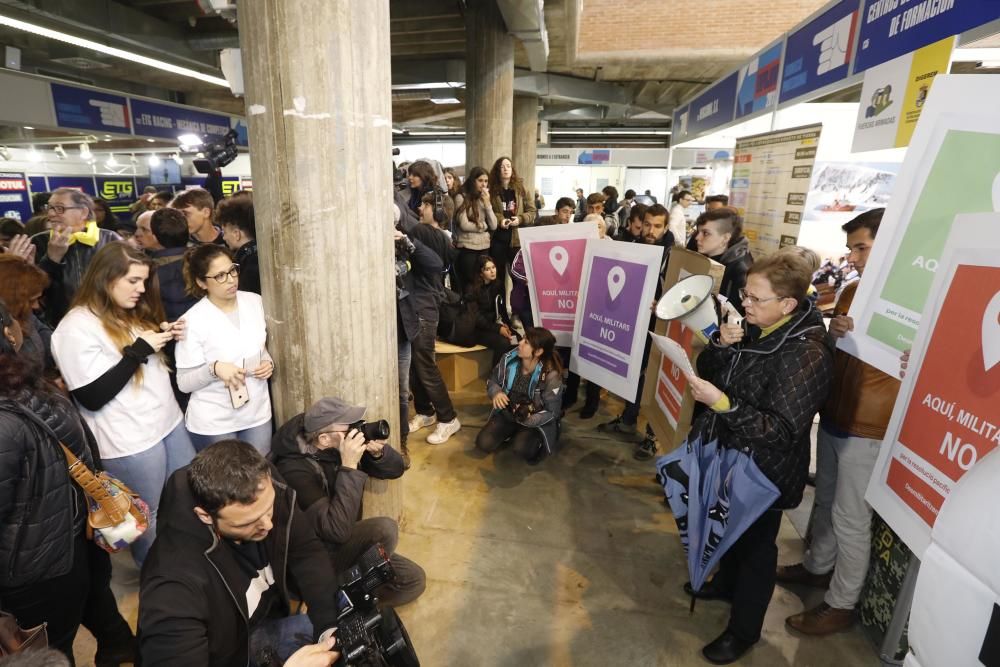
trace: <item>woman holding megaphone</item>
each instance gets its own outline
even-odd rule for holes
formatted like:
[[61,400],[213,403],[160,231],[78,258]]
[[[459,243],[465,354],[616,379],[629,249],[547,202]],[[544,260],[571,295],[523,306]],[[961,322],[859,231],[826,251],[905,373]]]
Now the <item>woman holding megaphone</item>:
[[749,270],[746,285],[739,293],[746,315],[745,326],[724,323],[697,360],[698,375],[687,374],[694,399],[709,407],[694,422],[688,439],[717,440],[720,448],[747,450],[756,466],[777,488],[781,495],[745,531],[722,557],[720,569],[713,579],[696,592],[686,585],[688,593],[700,598],[732,600],[732,609],[726,631],[702,649],[705,657],[714,664],[727,664],[738,659],[759,640],[764,616],[774,589],[778,550],[775,542],[781,522],[781,510],[793,508],[801,501],[810,461],[810,432],[814,415],[827,399],[832,374],[833,346],[819,313],[807,297],[812,271],[801,257],[791,253],[777,253],[756,261]]

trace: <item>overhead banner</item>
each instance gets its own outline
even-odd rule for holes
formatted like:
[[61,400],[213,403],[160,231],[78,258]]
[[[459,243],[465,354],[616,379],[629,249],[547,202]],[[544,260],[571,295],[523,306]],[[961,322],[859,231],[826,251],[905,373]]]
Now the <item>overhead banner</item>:
[[730,204],[738,209],[744,221],[744,232],[756,257],[767,255],[782,247],[796,244],[811,181],[814,163],[822,125],[812,125],[737,139],[730,193]]
[[522,255],[524,259],[530,293],[533,319],[536,324],[551,331],[555,337],[557,346],[570,347],[575,326],[580,287],[586,253],[587,239],[596,239],[599,234],[595,225],[564,224],[538,227],[526,227],[519,231]]
[[165,138],[175,140],[182,134],[194,134],[200,137],[204,135],[221,137],[228,133],[231,125],[229,116],[211,113],[189,108],[131,98],[132,119],[136,135]]
[[57,124],[62,127],[102,132],[131,133],[127,101],[126,97],[107,93],[91,89],[52,83],[51,88]]
[[927,301],[925,325],[921,326],[914,342],[908,367],[915,370],[904,379],[867,494],[866,499],[918,556],[922,557],[941,506],[956,484],[985,454],[1000,446],[1000,215],[996,214],[959,215],[955,219]]
[[578,316],[575,323],[570,370],[627,400],[633,400],[636,395],[649,322],[664,249],[657,245],[623,243],[591,238],[586,243],[586,250]]
[[1000,18],[1000,4],[995,0],[865,0],[859,37],[859,43],[853,71],[858,73],[948,37],[956,35],[994,20]]
[[738,71],[736,118],[741,118],[773,108],[777,101],[781,58],[784,45],[783,41],[779,41],[755,56]]
[[27,180],[24,173],[0,172],[0,215],[18,220],[26,223],[32,216],[32,210]]
[[870,69],[865,74],[852,149],[852,153],[904,147],[908,146],[935,77],[940,73],[947,73],[954,43],[954,36],[940,41]]
[[944,75],[937,78],[896,181],[895,188],[849,313],[854,321],[854,330],[838,341],[838,347],[889,374],[897,373],[899,353],[911,347],[955,214],[1000,211],[1000,116],[987,110],[1000,108],[1000,82],[981,75]]
[[687,133],[691,135],[699,135],[731,122],[734,118],[735,103],[736,99],[737,73],[734,72],[714,85],[690,102],[690,115],[687,125]]
[[842,0],[834,6],[787,37],[779,101],[783,103],[803,96],[847,77],[857,22],[858,0]]

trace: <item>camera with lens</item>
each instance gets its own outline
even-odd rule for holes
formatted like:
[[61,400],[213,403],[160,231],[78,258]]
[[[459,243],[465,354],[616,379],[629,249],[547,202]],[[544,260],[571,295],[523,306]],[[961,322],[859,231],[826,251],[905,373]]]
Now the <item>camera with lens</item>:
[[390,427],[388,421],[384,420],[380,420],[372,422],[366,422],[361,420],[350,425],[349,429],[354,429],[361,433],[364,437],[366,442],[381,440],[387,440],[390,436]]
[[508,407],[517,421],[524,421],[535,412],[534,405],[531,399],[514,403],[512,402]]
[[344,573],[338,595],[339,613],[336,632],[336,648],[342,655],[342,664],[366,667],[386,666],[395,667],[419,667],[419,662],[405,629],[395,611],[390,608],[378,609],[378,600],[374,593],[377,587],[392,580],[395,576],[388,555],[379,543],[367,550],[354,565]]
[[397,300],[403,299],[410,293],[406,290],[402,279],[411,269],[409,259],[415,249],[413,242],[408,237],[404,236],[395,241],[395,271]]

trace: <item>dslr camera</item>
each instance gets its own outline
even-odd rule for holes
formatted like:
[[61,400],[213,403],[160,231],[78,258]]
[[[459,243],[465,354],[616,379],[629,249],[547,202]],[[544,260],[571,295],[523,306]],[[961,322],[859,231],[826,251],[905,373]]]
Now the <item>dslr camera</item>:
[[387,440],[390,436],[390,428],[389,423],[385,420],[380,420],[372,422],[367,422],[360,420],[349,425],[349,430],[354,429],[360,432],[364,437],[366,442],[378,440]]
[[374,593],[377,587],[392,580],[395,575],[387,554],[379,543],[367,550],[354,565],[343,574],[343,583],[337,594],[339,613],[336,634],[336,648],[342,655],[340,664],[363,667],[419,667],[419,662],[404,626],[395,611],[390,608],[378,609],[378,600]]

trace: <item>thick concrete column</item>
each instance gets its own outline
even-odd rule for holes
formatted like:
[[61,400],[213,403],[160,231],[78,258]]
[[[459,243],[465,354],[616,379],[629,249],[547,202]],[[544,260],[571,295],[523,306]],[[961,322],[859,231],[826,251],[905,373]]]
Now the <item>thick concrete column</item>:
[[513,137],[512,160],[518,174],[523,180],[525,189],[530,198],[536,188],[535,173],[537,141],[538,111],[538,96],[519,95],[514,98],[513,115]]
[[[268,320],[269,348],[277,361],[273,388],[276,422],[280,424],[323,396],[334,395],[368,408],[368,420],[384,418],[391,423],[393,446],[398,447],[399,424],[395,300],[392,228],[390,53],[389,0],[240,0],[238,9],[264,304]],[[402,492],[399,482],[369,482],[365,503],[366,515],[400,516]]]
[[499,156],[511,154],[514,65],[514,39],[509,35],[495,0],[476,0],[466,4],[466,174],[473,166],[481,166],[488,170]]

